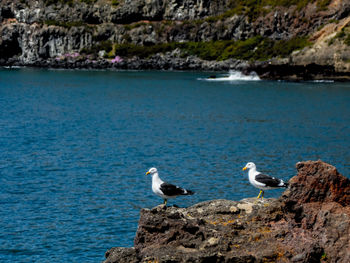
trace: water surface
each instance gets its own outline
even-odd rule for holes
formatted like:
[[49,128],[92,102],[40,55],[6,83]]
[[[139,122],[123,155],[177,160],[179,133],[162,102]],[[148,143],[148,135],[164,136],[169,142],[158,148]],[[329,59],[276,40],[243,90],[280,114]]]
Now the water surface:
[[[211,74],[194,72],[144,72],[70,71],[22,69],[12,70],[2,69],[0,73],[0,256],[1,262],[100,262],[108,248],[115,246],[132,246],[141,207],[150,208],[162,202],[151,190],[151,179],[144,174],[152,166],[157,167],[163,179],[192,189],[197,193],[190,197],[181,197],[168,203],[183,206],[189,206],[198,202],[218,198],[236,200],[257,195],[259,191],[248,183],[247,175],[240,170],[249,161],[255,162],[259,170],[287,180],[296,174],[295,163],[299,161],[320,159],[335,165],[342,174],[348,176],[350,169],[350,85],[346,83],[297,83],[258,81],[210,81],[200,80]],[[266,191],[265,197],[279,197],[281,190]]]

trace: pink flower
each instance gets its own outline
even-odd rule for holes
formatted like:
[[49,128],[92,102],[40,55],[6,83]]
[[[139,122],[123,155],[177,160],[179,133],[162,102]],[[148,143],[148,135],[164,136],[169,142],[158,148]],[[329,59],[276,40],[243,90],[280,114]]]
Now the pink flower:
[[115,58],[110,61],[113,63],[118,63],[123,61],[123,60],[120,56],[116,56]]
[[74,58],[80,56],[80,54],[76,52],[74,53],[67,53],[62,56],[67,57],[69,57]]

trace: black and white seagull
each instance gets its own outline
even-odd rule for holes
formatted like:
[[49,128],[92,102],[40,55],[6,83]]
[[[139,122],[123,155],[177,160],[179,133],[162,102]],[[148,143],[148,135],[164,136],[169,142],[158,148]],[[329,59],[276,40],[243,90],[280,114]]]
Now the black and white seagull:
[[194,193],[193,191],[184,189],[178,186],[173,185],[165,182],[161,180],[158,174],[158,172],[156,168],[151,168],[146,174],[146,175],[150,174],[152,177],[152,189],[154,193],[164,199],[164,203],[166,206],[167,202],[167,199],[172,198],[174,198],[180,195],[193,195]]
[[244,168],[242,169],[243,171],[247,169],[249,170],[248,173],[249,180],[251,184],[255,187],[260,189],[260,192],[257,198],[259,199],[260,195],[262,200],[264,195],[264,190],[281,188],[286,187],[284,188],[288,187],[288,183],[287,183],[280,179],[263,174],[256,170],[256,165],[252,162],[248,162]]

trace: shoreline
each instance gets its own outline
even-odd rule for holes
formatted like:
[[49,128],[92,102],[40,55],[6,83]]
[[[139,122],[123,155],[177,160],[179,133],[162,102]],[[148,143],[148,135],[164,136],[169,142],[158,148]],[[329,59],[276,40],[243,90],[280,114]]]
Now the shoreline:
[[254,70],[261,79],[274,80],[303,81],[316,80],[350,81],[350,21],[348,1],[342,0],[336,3],[315,1],[311,3],[275,3],[272,7],[267,3],[240,3],[238,7],[233,7],[231,1],[208,2],[205,6],[199,2],[184,1],[180,3],[166,2],[157,4],[145,1],[118,2],[94,1],[94,4],[83,1],[13,1],[3,0],[3,4],[0,8],[0,30],[2,34],[0,41],[0,66],[21,66],[45,68],[88,69],[156,70],[180,70],[211,71],[215,72],[237,70],[247,75]]
[[249,76],[256,73],[261,80],[289,81],[296,82],[305,81],[346,82],[350,81],[350,72],[336,72],[333,66],[312,64],[306,65],[297,65],[285,64],[268,61],[261,61],[251,62],[231,59],[224,61],[212,61],[202,60],[196,57],[178,58],[170,58],[166,56],[162,56],[158,55],[147,59],[140,59],[136,57],[123,60],[115,64],[109,60],[103,59],[94,61],[90,61],[82,59],[72,60],[63,60],[59,61],[54,59],[40,60],[30,63],[25,63],[18,61],[14,61],[0,62],[0,68],[29,68],[73,70],[88,70],[145,71],[149,70],[170,71],[187,71],[221,73],[236,71],[241,73],[245,76]]

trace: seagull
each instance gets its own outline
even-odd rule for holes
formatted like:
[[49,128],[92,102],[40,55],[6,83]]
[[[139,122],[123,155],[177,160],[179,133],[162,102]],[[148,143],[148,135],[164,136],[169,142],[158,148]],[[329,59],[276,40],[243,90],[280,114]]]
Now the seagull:
[[167,202],[167,199],[172,198],[174,198],[180,195],[193,195],[194,193],[193,191],[184,189],[180,187],[167,183],[161,180],[158,174],[158,172],[156,168],[150,168],[146,175],[150,174],[152,177],[152,189],[154,193],[164,199],[164,203],[166,206]]
[[248,174],[250,183],[255,187],[261,189],[257,198],[258,200],[261,194],[261,199],[263,199],[264,194],[264,190],[281,188],[286,187],[284,188],[288,187],[288,183],[287,183],[280,179],[263,174],[256,170],[256,165],[252,162],[248,162],[244,168],[242,169],[243,171],[247,169],[249,169],[249,170]]

